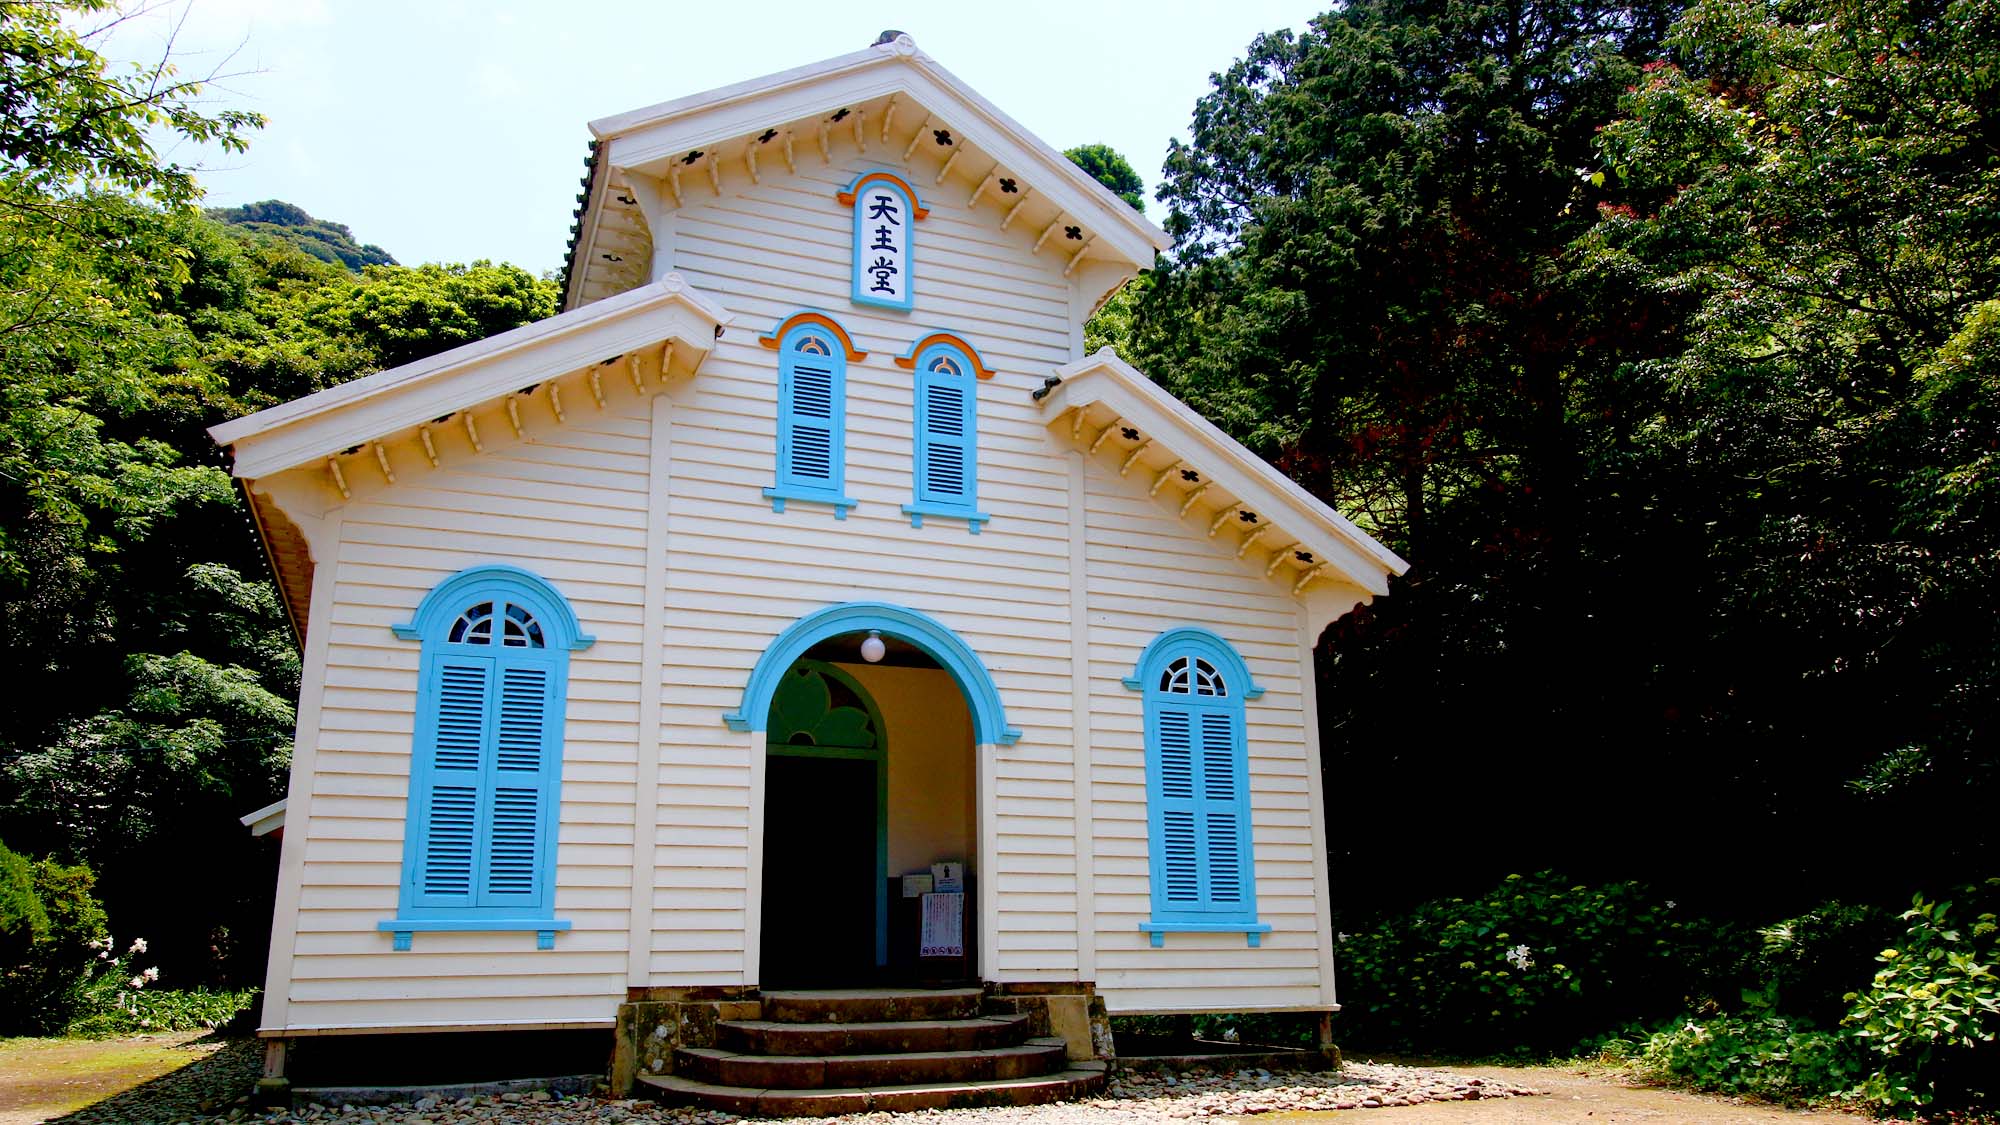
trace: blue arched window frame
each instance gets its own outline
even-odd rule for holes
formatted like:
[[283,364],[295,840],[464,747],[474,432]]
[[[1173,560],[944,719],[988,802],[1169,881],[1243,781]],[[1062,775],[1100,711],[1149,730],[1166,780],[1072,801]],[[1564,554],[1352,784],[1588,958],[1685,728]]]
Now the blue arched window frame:
[[761,340],[779,352],[776,441],[776,484],[762,490],[775,512],[784,513],[788,500],[832,505],[837,519],[843,519],[856,502],[844,494],[845,384],[848,362],[866,357],[854,351],[847,333],[828,315],[809,311],[790,316]]
[[913,499],[901,509],[921,529],[925,515],[967,520],[969,532],[976,534],[991,517],[977,508],[978,460],[977,388],[981,369],[976,357],[954,343],[939,341],[919,348],[913,366]]
[[1125,687],[1142,693],[1147,793],[1151,919],[1138,925],[1158,948],[1170,932],[1244,933],[1253,948],[1271,927],[1258,921],[1246,726],[1246,703],[1263,695],[1234,646],[1210,630],[1186,625],[1163,632],[1146,647]]
[[403,862],[397,916],[377,926],[393,935],[394,949],[409,949],[416,931],[533,931],[539,948],[553,948],[554,935],[572,924],[554,917],[555,871],[569,654],[591,646],[566,599],[540,576],[516,567],[490,564],[461,571],[432,588],[409,623],[392,627],[399,639],[421,642]]

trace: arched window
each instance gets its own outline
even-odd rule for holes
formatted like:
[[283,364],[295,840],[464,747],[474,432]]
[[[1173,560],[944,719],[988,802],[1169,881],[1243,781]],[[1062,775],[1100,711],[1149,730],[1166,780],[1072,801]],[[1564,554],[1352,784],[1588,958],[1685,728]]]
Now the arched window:
[[394,934],[396,948],[408,948],[416,930],[534,930],[545,949],[569,922],[554,919],[554,874],[569,653],[589,645],[564,598],[540,578],[515,567],[488,566],[460,572],[430,591],[410,624],[395,627],[398,637],[421,641],[402,883],[397,918],[378,925]]
[[983,368],[954,335],[936,334],[917,344],[910,367],[914,370],[914,436],[913,499],[903,510],[918,528],[926,515],[965,519],[974,535],[990,517],[977,510],[977,379]]
[[1143,692],[1152,918],[1141,925],[1158,947],[1168,932],[1244,932],[1253,947],[1270,927],[1257,922],[1244,702],[1261,695],[1236,651],[1216,634],[1194,627],[1164,632],[1148,646],[1127,686]]
[[777,483],[763,492],[775,511],[783,512],[787,500],[819,502],[834,505],[836,517],[843,519],[855,502],[844,496],[845,380],[847,362],[865,355],[854,351],[843,329],[825,314],[803,313],[789,318],[762,340],[779,352],[777,420]]

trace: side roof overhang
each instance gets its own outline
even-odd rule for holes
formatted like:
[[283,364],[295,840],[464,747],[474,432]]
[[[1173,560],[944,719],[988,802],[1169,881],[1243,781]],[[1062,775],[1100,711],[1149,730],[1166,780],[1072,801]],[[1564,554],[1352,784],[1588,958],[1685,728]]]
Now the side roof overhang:
[[690,288],[677,274],[669,276],[602,301],[211,427],[210,437],[233,452],[233,464],[297,640],[304,644],[314,565],[307,518],[286,510],[275,495],[255,482],[298,468],[323,465],[344,497],[349,473],[371,460],[393,482],[385,445],[414,440],[436,465],[433,430],[463,414],[459,427],[475,451],[482,448],[472,413],[507,399],[511,418],[515,396],[547,384],[552,404],[563,381],[595,391],[604,366],[624,357],[636,383],[642,368],[663,380],[697,371],[730,318],[720,304]]
[[324,459],[342,451],[509,394],[519,389],[670,340],[688,348],[698,363],[710,350],[729,315],[719,304],[689,288],[677,274],[581,309],[573,310],[212,427],[210,437],[232,450],[236,477],[254,479]]
[[1388,593],[1388,578],[1407,572],[1408,563],[1325,503],[1233,439],[1107,348],[1059,368],[1040,396],[1044,416],[1073,441],[1094,453],[1108,446],[1120,458],[1121,474],[1141,469],[1150,477],[1154,496],[1171,485],[1182,517],[1199,512],[1212,539],[1226,529],[1240,559],[1255,550],[1268,578],[1282,571],[1297,596],[1314,582],[1332,580],[1378,596]]
[[[1087,253],[1094,260],[1116,260],[1134,272],[1152,267],[1156,253],[1172,245],[1168,234],[917,48],[908,35],[886,33],[876,44],[857,52],[590,122],[593,152],[566,270],[565,307],[577,307],[608,286],[589,283],[597,275],[635,269],[652,251],[629,240],[650,238],[632,212],[679,197],[681,175],[701,181],[720,160],[734,168],[774,137],[783,137],[788,161],[794,136],[802,150],[821,144],[828,128],[864,130],[887,152],[884,163],[897,164],[896,153],[908,154],[900,138],[890,142],[887,116],[901,132],[920,122],[950,132],[957,153],[978,154],[964,164],[978,197],[1003,175],[1015,183],[1009,206],[1033,196],[1037,212],[1070,217],[1085,233]],[[635,180],[648,186],[619,199],[625,208],[614,207],[608,187],[614,180],[629,187]]]

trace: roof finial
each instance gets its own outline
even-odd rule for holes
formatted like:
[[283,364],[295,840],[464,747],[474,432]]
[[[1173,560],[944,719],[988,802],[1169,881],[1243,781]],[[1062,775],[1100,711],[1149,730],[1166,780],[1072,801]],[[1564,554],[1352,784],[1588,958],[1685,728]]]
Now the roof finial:
[[913,56],[917,51],[913,38],[904,32],[891,29],[880,33],[872,46],[879,48],[887,48],[900,56]]

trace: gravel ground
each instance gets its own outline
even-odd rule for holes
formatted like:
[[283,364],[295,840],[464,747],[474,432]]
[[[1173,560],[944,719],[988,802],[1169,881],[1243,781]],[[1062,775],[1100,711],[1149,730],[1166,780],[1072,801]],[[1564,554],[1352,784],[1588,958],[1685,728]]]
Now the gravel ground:
[[[183,1069],[56,1120],[62,1125],[514,1125],[726,1125],[740,1120],[733,1115],[662,1107],[651,1101],[552,1096],[542,1092],[444,1100],[429,1097],[409,1104],[331,1109],[312,1105],[295,1113],[252,1111],[246,1098],[260,1067],[258,1044],[239,1041]],[[1278,1073],[1256,1070],[1224,1075],[1198,1069],[1181,1075],[1116,1075],[1102,1097],[1051,1106],[949,1111],[927,1115],[954,1119],[952,1125],[1129,1125],[1137,1122],[1252,1115],[1272,1112],[1361,1108],[1514,1097],[1537,1093],[1507,1080],[1390,1064],[1350,1063],[1337,1073]],[[898,1115],[876,1113],[821,1120],[850,1125],[882,1125]]]

